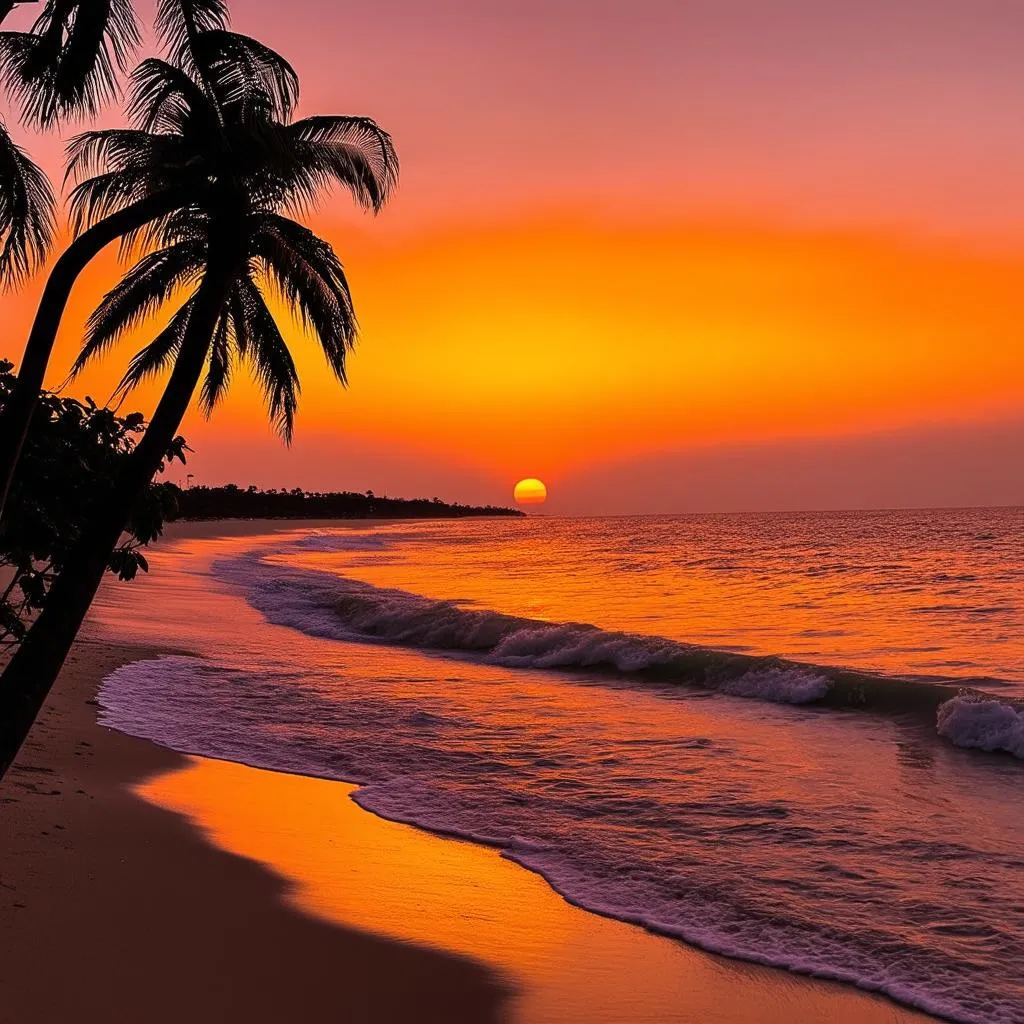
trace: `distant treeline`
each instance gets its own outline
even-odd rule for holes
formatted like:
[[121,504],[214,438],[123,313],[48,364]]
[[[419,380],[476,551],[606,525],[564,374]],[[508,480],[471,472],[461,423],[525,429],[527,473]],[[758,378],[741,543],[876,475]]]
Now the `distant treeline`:
[[253,486],[242,488],[231,483],[222,487],[194,486],[179,492],[179,518],[197,520],[234,519],[444,518],[486,516],[522,516],[524,512],[511,508],[492,506],[475,506],[447,503],[438,498],[407,499],[377,496],[372,492],[308,492],[298,488],[290,490],[261,490]]

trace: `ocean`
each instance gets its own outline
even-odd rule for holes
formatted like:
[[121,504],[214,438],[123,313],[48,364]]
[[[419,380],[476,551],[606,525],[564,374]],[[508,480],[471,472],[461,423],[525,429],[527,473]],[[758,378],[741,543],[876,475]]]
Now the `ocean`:
[[130,617],[140,639],[195,652],[127,665],[104,681],[102,721],[182,751],[359,784],[354,800],[384,817],[495,846],[578,905],[732,957],[855,984],[950,1020],[991,1024],[1024,1023],[1024,509],[995,510],[439,521],[287,528],[267,536],[179,540],[154,557],[152,577],[137,585],[105,587],[95,613],[100,622]]

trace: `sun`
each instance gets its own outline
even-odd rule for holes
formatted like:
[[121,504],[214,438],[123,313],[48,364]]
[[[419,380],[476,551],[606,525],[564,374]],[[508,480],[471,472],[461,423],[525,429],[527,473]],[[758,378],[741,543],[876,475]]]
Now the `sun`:
[[547,488],[543,482],[535,478],[529,478],[518,481],[514,489],[514,497],[517,503],[524,505],[543,504],[547,498]]

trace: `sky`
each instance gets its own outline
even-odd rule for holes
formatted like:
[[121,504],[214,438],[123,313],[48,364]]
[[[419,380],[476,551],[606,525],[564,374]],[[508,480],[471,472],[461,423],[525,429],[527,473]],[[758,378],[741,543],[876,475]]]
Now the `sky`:
[[[308,339],[292,328],[304,388],[295,444],[286,450],[269,430],[254,387],[241,382],[208,423],[195,413],[185,423],[195,480],[508,502],[518,478],[543,478],[554,514],[1024,503],[1024,6],[1012,0],[671,0],[377,0],[372,4],[307,0],[287,16],[278,0],[232,0],[235,28],[258,36],[291,59],[303,79],[302,111],[372,115],[394,135],[402,162],[401,190],[377,219],[359,213],[338,193],[309,218],[346,262],[362,327],[348,391],[341,392]],[[116,253],[107,253],[79,284],[51,368],[51,386],[65,379],[85,317],[117,273]],[[138,335],[69,387],[105,401],[143,336]],[[41,284],[0,300],[8,351],[16,358]],[[26,140],[55,174],[60,164],[60,139]],[[128,403],[148,413],[157,393],[149,388]]]

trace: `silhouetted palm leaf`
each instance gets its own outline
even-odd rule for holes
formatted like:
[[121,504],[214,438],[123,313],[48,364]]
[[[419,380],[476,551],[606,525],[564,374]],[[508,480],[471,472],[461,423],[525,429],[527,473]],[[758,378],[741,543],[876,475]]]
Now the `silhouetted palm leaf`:
[[148,58],[140,63],[131,76],[131,96],[127,110],[130,121],[143,131],[185,134],[196,117],[204,119],[207,128],[216,129],[219,119],[207,94],[183,69],[162,59]]
[[191,299],[177,311],[164,329],[157,337],[134,356],[115,394],[125,394],[140,384],[149,377],[164,371],[179,351],[187,328],[192,307]]
[[271,116],[281,120],[289,120],[298,101],[299,89],[298,76],[290,64],[274,51],[251,37],[228,31],[209,31],[201,35],[196,43],[197,62],[208,69],[216,97],[222,106],[234,105],[244,109],[246,104],[255,107],[260,98],[269,105]]
[[226,104],[255,105],[261,98],[270,105],[270,114],[281,119],[289,118],[298,98],[299,83],[294,68],[277,53],[257,40],[229,30],[229,13],[225,0],[159,0],[157,14],[157,32],[167,52],[169,62],[193,78],[215,103],[218,110]]
[[247,332],[247,358],[262,388],[272,423],[287,443],[291,440],[300,389],[300,383],[292,356],[276,322],[259,290],[248,277],[238,281],[238,291]]
[[232,371],[233,354],[232,350],[233,328],[230,312],[226,309],[220,316],[211,342],[208,360],[208,371],[202,387],[200,407],[208,417],[218,402],[222,399],[229,385]]
[[51,245],[55,229],[55,200],[49,181],[44,173],[11,138],[4,125],[0,122],[0,285],[7,287],[18,284],[44,261]]
[[228,4],[224,0],[159,0],[157,6],[156,31],[172,62],[194,75],[197,71],[194,61],[198,38],[205,32],[226,30],[229,20]]
[[201,246],[186,241],[144,256],[104,298],[88,320],[84,346],[72,369],[72,375],[77,374],[91,358],[115,343],[118,338],[142,322],[180,289],[194,283],[201,274],[205,261],[205,254]]
[[348,349],[358,330],[349,288],[342,265],[332,247],[308,229],[292,220],[275,215],[267,215],[253,241],[253,253],[260,259],[264,272],[282,296],[287,307],[296,314],[304,327],[313,331],[320,342],[331,370],[342,383],[346,383],[345,358]]
[[48,0],[30,32],[0,32],[0,75],[22,108],[26,119],[46,128],[70,116],[94,116],[107,101],[117,96],[118,74],[125,71],[132,54],[140,42],[137,24],[131,0]]

